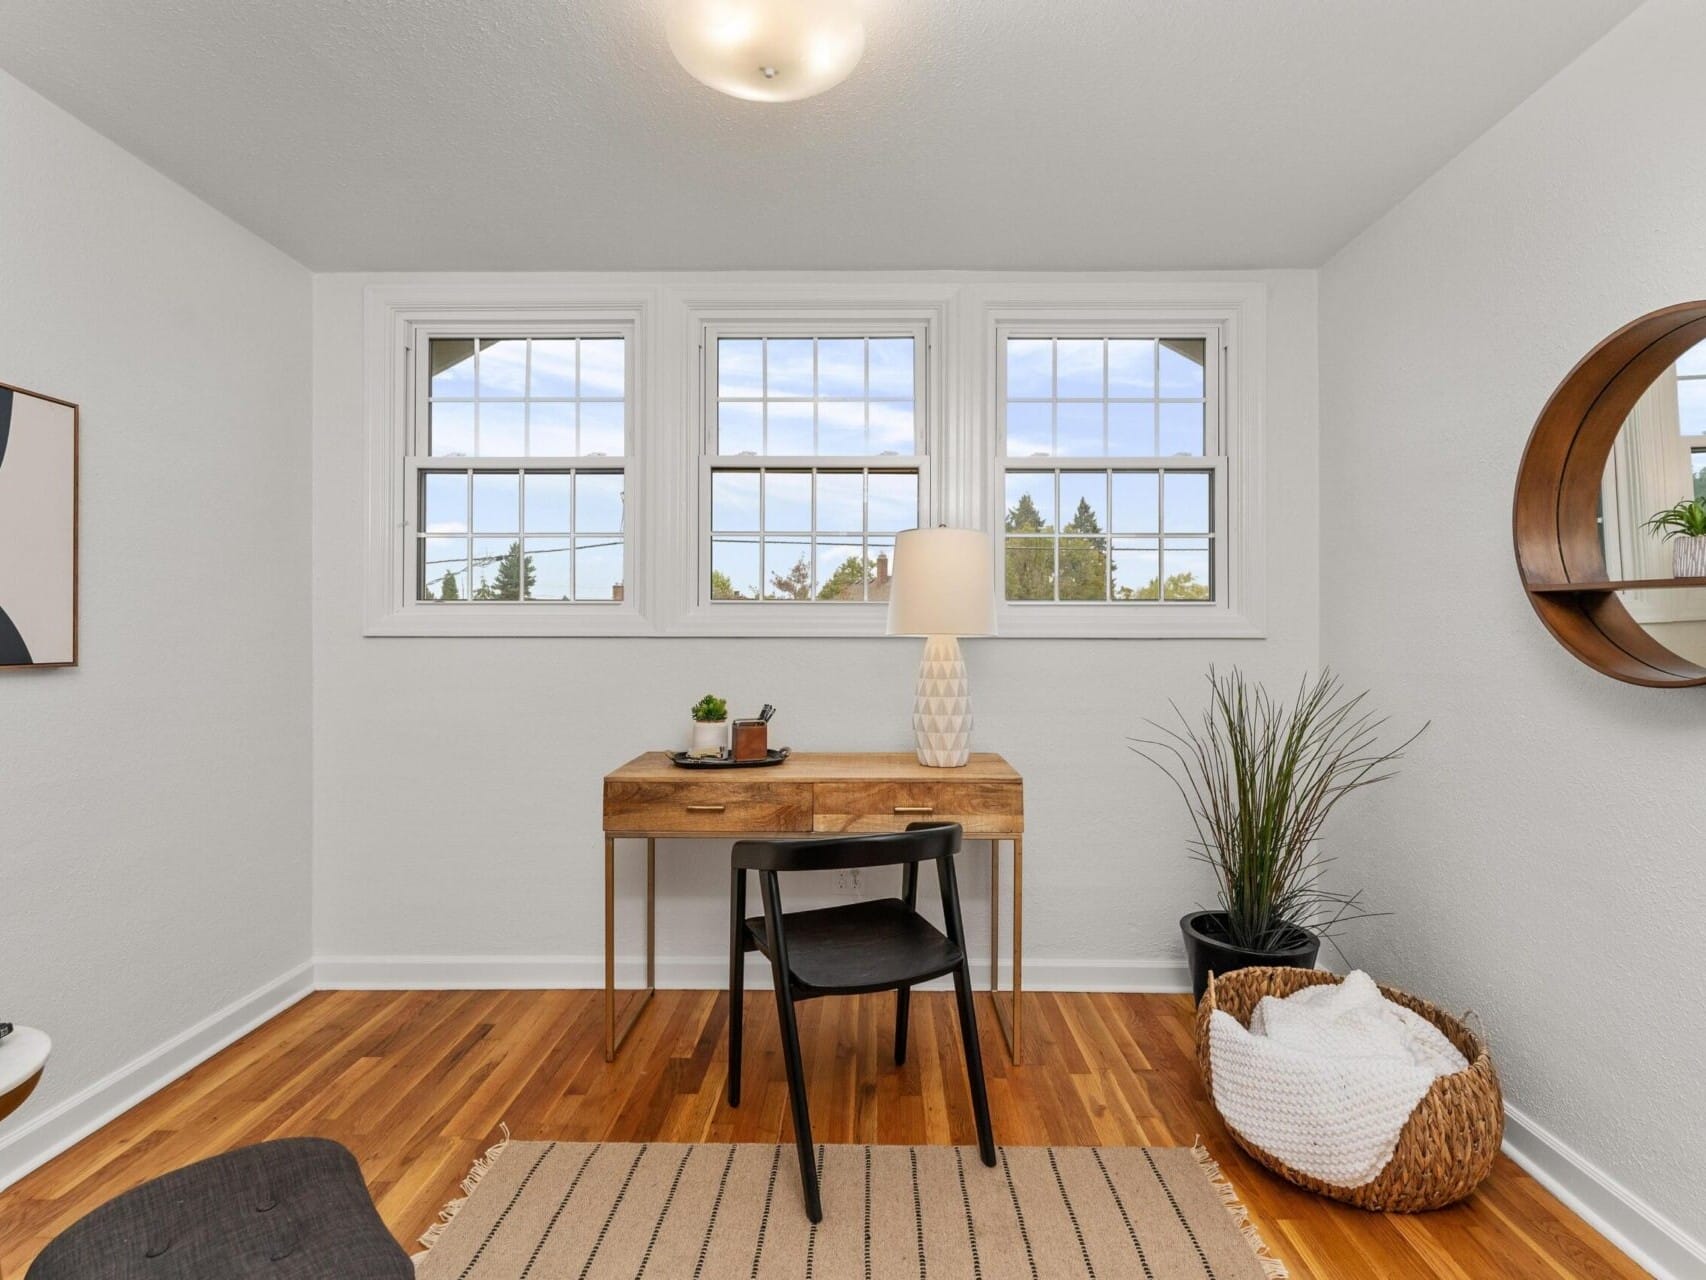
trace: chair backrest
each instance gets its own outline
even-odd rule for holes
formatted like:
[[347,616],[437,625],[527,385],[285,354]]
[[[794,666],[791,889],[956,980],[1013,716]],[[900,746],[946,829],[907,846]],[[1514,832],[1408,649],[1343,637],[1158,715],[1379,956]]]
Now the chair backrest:
[[812,870],[837,870],[902,865],[950,858],[959,852],[963,829],[956,823],[912,823],[905,832],[794,840],[741,840],[733,845],[732,863],[736,869],[781,872]]

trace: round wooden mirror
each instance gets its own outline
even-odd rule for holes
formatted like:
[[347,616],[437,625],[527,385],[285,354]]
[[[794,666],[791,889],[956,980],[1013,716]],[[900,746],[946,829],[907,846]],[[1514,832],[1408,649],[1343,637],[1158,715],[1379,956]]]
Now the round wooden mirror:
[[1667,307],[1642,317],[1608,337],[1582,359],[1551,396],[1535,424],[1519,469],[1512,519],[1516,557],[1529,602],[1562,646],[1591,667],[1623,681],[1654,687],[1706,685],[1706,568],[1695,564],[1706,543],[1669,537],[1651,519],[1667,509],[1706,496],[1706,300]]

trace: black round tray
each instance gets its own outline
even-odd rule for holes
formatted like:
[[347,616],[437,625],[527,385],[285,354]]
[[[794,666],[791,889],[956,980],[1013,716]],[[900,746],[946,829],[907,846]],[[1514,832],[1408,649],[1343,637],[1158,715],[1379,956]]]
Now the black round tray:
[[789,756],[791,748],[769,749],[765,758],[754,760],[736,760],[731,757],[721,758],[712,757],[694,758],[682,751],[667,753],[673,765],[686,769],[719,769],[764,767],[782,764]]

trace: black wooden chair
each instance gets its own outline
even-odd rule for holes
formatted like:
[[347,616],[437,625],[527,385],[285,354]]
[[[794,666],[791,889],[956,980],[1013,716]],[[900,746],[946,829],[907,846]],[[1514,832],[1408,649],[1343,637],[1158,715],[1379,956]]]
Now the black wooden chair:
[[[953,976],[980,1154],[985,1166],[996,1163],[954,864],[963,833],[957,824],[918,824],[900,833],[789,841],[739,841],[732,856],[728,1100],[732,1108],[740,1102],[745,952],[758,949],[771,963],[806,1210],[811,1222],[821,1222],[822,1212],[794,1003],[819,996],[896,990],[895,1062],[905,1063],[911,986],[949,974]],[[860,869],[897,865],[903,867],[902,896],[792,913],[783,910],[778,873],[794,871]],[[926,860],[937,864],[946,935],[916,911],[919,864]],[[746,919],[747,872],[758,871],[765,914]]]

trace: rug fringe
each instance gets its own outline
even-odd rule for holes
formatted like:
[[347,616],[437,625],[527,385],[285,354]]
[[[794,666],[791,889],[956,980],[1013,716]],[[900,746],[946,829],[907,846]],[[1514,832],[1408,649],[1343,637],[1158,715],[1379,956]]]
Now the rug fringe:
[[1240,1233],[1253,1250],[1267,1280],[1288,1280],[1289,1272],[1284,1262],[1272,1255],[1267,1244],[1251,1220],[1248,1209],[1238,1197],[1236,1189],[1223,1173],[1218,1163],[1206,1148],[1202,1146],[1200,1140],[1194,1141],[1190,1150],[1237,1225]]
[[423,1249],[413,1257],[417,1260],[436,1246],[445,1231],[489,1172],[510,1142],[511,1136],[507,1124],[500,1124],[501,1138],[475,1161],[466,1177],[460,1183],[462,1195],[449,1201],[441,1210],[436,1221],[417,1239]]

